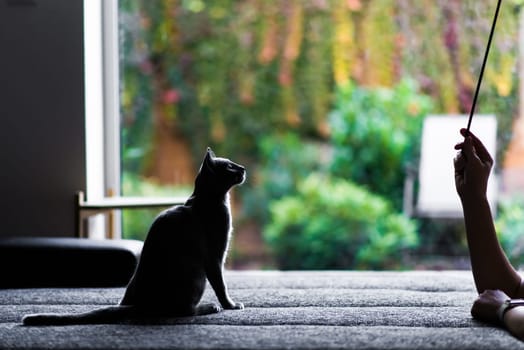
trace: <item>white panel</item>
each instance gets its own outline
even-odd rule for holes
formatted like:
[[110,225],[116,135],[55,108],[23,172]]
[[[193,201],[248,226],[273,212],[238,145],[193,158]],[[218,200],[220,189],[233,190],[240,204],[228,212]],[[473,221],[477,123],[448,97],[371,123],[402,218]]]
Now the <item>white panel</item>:
[[[460,129],[466,127],[468,116],[462,115],[435,115],[426,117],[423,127],[420,164],[419,171],[419,189],[417,205],[417,214],[422,216],[443,217],[462,217],[462,208],[455,188],[453,160],[458,152],[453,148],[455,144],[463,140],[459,132]],[[497,125],[495,115],[475,115],[470,130],[481,139],[483,143],[494,159],[496,155],[496,135]],[[496,177],[492,174],[489,179],[487,196],[494,213],[497,190]]]

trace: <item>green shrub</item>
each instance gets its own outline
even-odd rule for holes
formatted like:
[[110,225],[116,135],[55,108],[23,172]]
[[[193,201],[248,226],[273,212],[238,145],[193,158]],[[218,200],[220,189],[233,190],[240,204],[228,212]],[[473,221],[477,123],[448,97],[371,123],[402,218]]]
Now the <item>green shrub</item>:
[[524,197],[520,196],[516,196],[511,198],[500,201],[498,211],[498,215],[495,224],[498,236],[502,246],[512,264],[515,266],[520,267],[524,265]]
[[348,181],[312,174],[299,183],[297,194],[284,197],[271,203],[270,208],[272,219],[269,225],[265,227],[264,236],[272,249],[280,268],[285,269],[339,269],[370,268],[381,269],[402,267],[402,259],[410,248],[416,247],[418,239],[414,222],[392,211],[391,205],[385,200]]
[[366,187],[371,191],[387,197],[397,209],[401,209],[403,183],[405,176],[404,168],[410,163],[415,162],[418,157],[423,117],[430,111],[432,103],[429,97],[419,94],[413,81],[404,80],[392,89],[384,88],[363,88],[350,83],[339,88],[334,109],[330,115],[331,141],[334,147],[334,157],[332,169],[334,175],[349,179]]
[[250,177],[248,181],[253,185],[243,195],[244,216],[256,219],[263,224],[269,220],[268,206],[271,201],[292,194],[296,193],[297,183],[312,172],[327,172],[331,158],[330,146],[309,140],[293,132],[282,132],[261,137],[258,144],[262,158],[255,170],[248,169],[248,175],[255,173],[254,177]]

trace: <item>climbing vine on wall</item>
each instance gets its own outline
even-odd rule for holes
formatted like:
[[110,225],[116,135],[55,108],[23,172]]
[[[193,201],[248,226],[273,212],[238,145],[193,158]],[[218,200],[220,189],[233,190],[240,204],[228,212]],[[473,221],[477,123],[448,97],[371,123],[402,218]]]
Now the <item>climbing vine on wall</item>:
[[[393,86],[404,77],[411,77],[417,80],[423,92],[433,97],[437,113],[468,113],[494,11],[495,2],[467,0],[276,0],[228,0],[214,1],[192,0],[120,0],[123,141],[124,169],[155,178],[162,182],[187,182],[192,174],[169,175],[170,168],[190,167],[193,158],[197,163],[205,146],[211,145],[219,152],[249,162],[258,158],[257,136],[284,130],[319,139],[327,139],[330,133],[326,119],[333,102],[335,88],[351,81],[365,87]],[[517,2],[507,1],[502,8],[477,111],[496,114],[510,121],[513,113],[506,102],[515,98],[515,69],[517,53]],[[170,157],[161,150],[175,150],[184,156]]]

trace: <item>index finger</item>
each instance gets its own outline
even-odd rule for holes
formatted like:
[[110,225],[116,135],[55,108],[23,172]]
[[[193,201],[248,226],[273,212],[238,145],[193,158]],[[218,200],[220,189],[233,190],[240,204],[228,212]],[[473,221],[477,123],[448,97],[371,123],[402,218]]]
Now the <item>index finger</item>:
[[489,152],[485,147],[479,138],[472,133],[472,132],[464,128],[460,130],[461,134],[465,137],[471,137],[472,142],[473,140],[473,144],[476,153],[479,158],[484,161],[488,161],[493,164],[493,160]]

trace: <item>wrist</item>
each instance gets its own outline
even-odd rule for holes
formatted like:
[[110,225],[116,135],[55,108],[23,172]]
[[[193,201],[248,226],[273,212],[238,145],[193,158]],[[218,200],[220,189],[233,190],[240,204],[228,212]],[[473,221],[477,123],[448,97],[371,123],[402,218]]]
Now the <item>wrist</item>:
[[463,193],[459,196],[463,204],[470,204],[468,203],[474,204],[478,204],[478,203],[483,201],[487,201],[487,196],[485,192],[476,192],[470,193],[472,192],[465,192],[467,193]]
[[476,216],[484,210],[489,209],[489,202],[485,194],[469,194],[463,196],[460,198],[463,209],[465,215],[468,214],[473,214]]
[[504,325],[504,318],[505,314],[508,310],[509,306],[509,303],[510,299],[509,299],[505,301],[501,304],[497,310],[496,315],[497,313],[497,318],[500,324],[503,325]]
[[508,311],[518,306],[524,306],[524,299],[508,299],[501,304],[497,310],[497,316],[498,320],[501,325],[505,325],[504,318],[507,312]]

